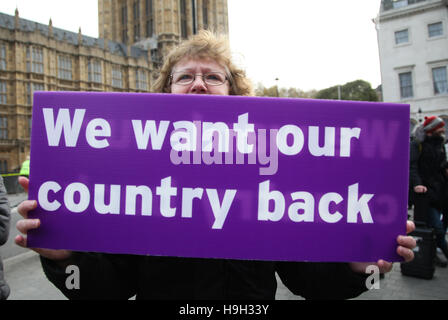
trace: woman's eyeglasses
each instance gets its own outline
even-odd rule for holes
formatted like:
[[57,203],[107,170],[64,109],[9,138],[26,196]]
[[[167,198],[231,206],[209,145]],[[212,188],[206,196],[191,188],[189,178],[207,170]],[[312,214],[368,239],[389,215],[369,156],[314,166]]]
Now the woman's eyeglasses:
[[228,80],[225,74],[220,72],[209,72],[202,74],[196,74],[192,72],[175,72],[170,75],[171,83],[178,85],[189,85],[194,82],[197,76],[201,76],[203,81],[208,85],[212,86],[216,86],[224,84],[226,80]]

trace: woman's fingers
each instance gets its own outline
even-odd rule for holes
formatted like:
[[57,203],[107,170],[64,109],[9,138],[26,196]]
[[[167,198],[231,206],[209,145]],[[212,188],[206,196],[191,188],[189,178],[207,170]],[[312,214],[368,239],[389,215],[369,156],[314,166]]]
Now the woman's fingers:
[[[24,220],[20,220],[16,223],[16,227],[18,231],[25,235],[27,234],[29,230],[35,229],[39,227],[40,225],[40,220],[38,219],[22,219]],[[16,244],[22,247],[26,248],[27,246],[27,240],[25,236],[19,235],[17,236],[16,236],[14,240]]]
[[[71,251],[63,250],[57,250],[38,248],[29,248],[37,253],[42,256],[49,259],[56,260],[61,260],[68,259],[71,255]],[[40,225],[40,220],[36,219],[26,219],[18,221],[16,226],[19,231],[25,234],[32,229],[38,228]],[[17,235],[14,240],[17,245],[24,248],[28,248],[27,243],[27,237],[23,235]]]
[[380,273],[387,273],[391,271],[393,266],[393,264],[384,260],[380,259],[379,261],[378,259],[377,265],[379,269]]
[[405,232],[408,234],[414,231],[415,229],[415,225],[413,221],[409,221],[408,219],[406,226],[407,231]]
[[29,230],[38,228],[40,225],[40,220],[38,219],[22,219],[17,222],[16,225],[17,230],[21,232],[23,234],[27,234],[27,233]]
[[27,244],[26,237],[25,237],[21,235],[17,235],[14,240],[15,243],[19,246],[25,248],[27,248]]
[[409,236],[398,236],[397,241],[398,244],[403,247],[410,249],[414,249],[416,246],[416,241],[413,237]]
[[414,258],[414,253],[411,249],[401,246],[400,245],[397,249],[397,254],[404,258],[405,262],[409,262],[413,260]]
[[416,246],[416,241],[413,237],[409,236],[400,236],[397,238],[397,242],[399,245],[397,249],[397,254],[398,254],[402,257],[403,257],[406,262],[412,261],[414,258],[414,254],[413,250]]
[[[66,250],[56,250],[37,248],[28,248],[34,251],[40,255],[46,258],[54,260],[62,260],[67,259],[71,256],[71,252]],[[27,239],[26,237],[21,235],[17,235],[14,240],[15,243],[19,246],[25,248],[27,248]]]
[[37,206],[37,201],[33,200],[26,200],[19,204],[19,205],[17,208],[18,213],[24,218],[27,219],[28,215],[28,212],[35,209]]
[[28,192],[29,184],[29,179],[26,178],[22,176],[21,175],[18,179],[19,184],[23,187],[26,192]]

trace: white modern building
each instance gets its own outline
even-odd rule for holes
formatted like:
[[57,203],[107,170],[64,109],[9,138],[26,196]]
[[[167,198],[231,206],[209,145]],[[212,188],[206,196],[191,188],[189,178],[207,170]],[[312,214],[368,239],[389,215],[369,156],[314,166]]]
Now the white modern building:
[[436,115],[448,119],[448,0],[382,0],[380,12],[375,21],[377,30],[382,82],[383,102],[406,103],[411,105],[411,129],[426,116]]

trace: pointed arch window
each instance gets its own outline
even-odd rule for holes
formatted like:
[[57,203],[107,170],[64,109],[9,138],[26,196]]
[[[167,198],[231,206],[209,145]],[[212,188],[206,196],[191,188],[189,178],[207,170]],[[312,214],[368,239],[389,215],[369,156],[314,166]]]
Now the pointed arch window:
[[203,15],[203,25],[204,29],[208,29],[209,19],[209,1],[207,0],[203,0],[202,17]]
[[188,38],[187,37],[187,15],[186,4],[186,0],[180,0],[180,18],[181,36],[184,39]]
[[149,38],[153,36],[154,32],[154,13],[153,0],[146,0],[146,36]]

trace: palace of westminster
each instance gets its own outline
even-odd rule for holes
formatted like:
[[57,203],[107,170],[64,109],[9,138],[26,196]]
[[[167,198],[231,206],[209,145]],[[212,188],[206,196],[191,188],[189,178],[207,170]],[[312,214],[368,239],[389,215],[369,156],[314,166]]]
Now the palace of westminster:
[[52,20],[46,25],[20,18],[17,8],[14,17],[0,12],[0,173],[4,174],[18,171],[22,162],[26,159],[30,151],[30,139],[33,96],[33,91],[103,91],[126,92],[149,92],[152,82],[157,76],[157,71],[168,51],[182,40],[202,29],[209,29],[219,33],[228,34],[228,17],[227,0],[98,0],[99,38],[88,37],[82,34],[81,29],[76,33],[52,27]]

